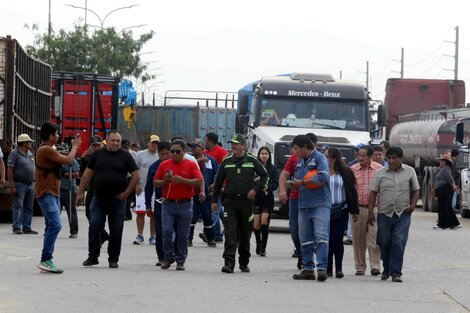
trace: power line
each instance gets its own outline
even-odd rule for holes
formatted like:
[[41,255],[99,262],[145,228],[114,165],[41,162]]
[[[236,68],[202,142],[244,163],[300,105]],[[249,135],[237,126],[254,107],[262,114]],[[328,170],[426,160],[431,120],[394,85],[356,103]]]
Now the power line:
[[406,64],[407,67],[411,67],[419,65],[429,60],[439,49],[443,46],[444,42],[440,42],[442,43],[430,54],[424,59],[416,63],[412,64]]
[[441,61],[443,58],[443,56],[441,56],[436,63],[435,63],[427,70],[420,75],[418,76],[425,76],[425,74],[426,74],[430,71],[434,69]]

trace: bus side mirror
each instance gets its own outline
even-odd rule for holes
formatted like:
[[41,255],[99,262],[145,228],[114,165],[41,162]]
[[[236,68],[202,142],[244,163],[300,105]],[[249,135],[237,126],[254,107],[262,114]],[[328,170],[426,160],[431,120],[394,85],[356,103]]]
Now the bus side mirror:
[[464,123],[462,122],[460,122],[456,124],[455,142],[460,146],[464,144]]

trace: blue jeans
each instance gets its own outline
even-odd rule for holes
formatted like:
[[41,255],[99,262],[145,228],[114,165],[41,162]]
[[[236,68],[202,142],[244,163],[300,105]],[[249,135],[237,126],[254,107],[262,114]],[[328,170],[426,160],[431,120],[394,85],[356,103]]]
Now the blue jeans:
[[221,200],[219,196],[217,203],[218,204],[216,212],[212,214],[213,226],[214,232],[214,236],[216,240],[222,240],[223,238],[223,233],[221,230],[221,221],[223,218],[223,208]]
[[94,194],[90,208],[90,214],[88,240],[89,258],[97,260],[100,255],[101,243],[101,233],[104,228],[106,220],[108,216],[109,236],[109,241],[107,249],[109,262],[117,263],[119,260],[121,249],[126,201],[114,197],[108,198]]
[[[184,264],[188,253],[188,245],[190,225],[193,213],[192,210],[192,200],[182,203],[178,203],[167,200],[164,200],[162,206],[162,220],[164,258],[169,261],[175,260],[179,264]],[[173,241],[173,234],[175,230],[176,225],[176,245],[177,247],[176,256]]]
[[298,208],[298,199],[289,199],[289,224],[290,234],[296,250],[297,254],[297,255],[301,256],[301,248],[299,234]]
[[203,221],[204,229],[203,231],[206,236],[208,241],[214,240],[214,232],[212,216],[211,209],[211,197],[207,197],[203,203],[200,203],[198,195],[193,197],[193,214],[190,227],[189,240],[192,241],[193,239],[195,226],[200,216],[202,217]]
[[391,217],[389,217],[384,214],[377,214],[377,244],[379,245],[381,256],[383,263],[384,272],[389,273],[393,276],[401,276],[402,274],[403,258],[408,237],[411,220],[411,215],[404,213],[399,218],[397,214],[395,214]]
[[45,220],[45,233],[44,237],[42,254],[41,258],[41,262],[47,261],[52,259],[56,240],[59,233],[61,229],[60,208],[60,198],[57,196],[50,193],[45,193],[43,196],[37,199],[40,206],[43,212]]
[[156,234],[155,235],[156,242],[155,246],[157,255],[159,261],[163,261],[164,259],[163,243],[162,230],[162,204],[155,201],[154,206],[154,218]]
[[299,208],[298,212],[299,232],[303,265],[304,270],[312,270],[315,268],[313,255],[316,249],[317,269],[326,271],[328,264],[328,251],[329,237],[330,215],[330,209],[325,207],[318,207],[316,208]]
[[27,184],[16,182],[15,183],[16,192],[14,196],[12,208],[12,225],[13,229],[19,229],[25,231],[30,231],[33,212],[34,192],[34,184]]

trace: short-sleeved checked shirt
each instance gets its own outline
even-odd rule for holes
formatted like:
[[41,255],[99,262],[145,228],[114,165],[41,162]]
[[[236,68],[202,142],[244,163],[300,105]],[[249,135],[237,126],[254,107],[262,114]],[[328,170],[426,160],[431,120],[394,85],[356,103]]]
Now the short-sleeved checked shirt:
[[373,178],[377,171],[383,168],[380,164],[373,161],[371,163],[367,168],[362,168],[359,163],[355,164],[351,167],[356,179],[356,186],[358,194],[358,202],[359,206],[368,206],[368,199],[370,191],[371,182]]
[[378,212],[386,215],[390,217],[395,213],[400,217],[403,211],[403,210],[409,208],[411,199],[410,194],[411,191],[420,189],[415,170],[408,165],[402,164],[401,168],[395,172],[386,167],[378,171],[371,184],[371,190],[378,193]]

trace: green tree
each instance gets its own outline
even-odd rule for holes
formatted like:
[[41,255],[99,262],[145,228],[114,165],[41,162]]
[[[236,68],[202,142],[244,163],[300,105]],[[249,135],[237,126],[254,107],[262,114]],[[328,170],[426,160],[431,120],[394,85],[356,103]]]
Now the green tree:
[[156,77],[147,72],[148,66],[141,61],[140,54],[142,49],[147,42],[152,39],[154,35],[153,31],[143,34],[137,39],[133,39],[133,34],[131,30],[116,31],[113,27],[100,29],[90,32],[88,27],[76,25],[74,30],[68,31],[61,29],[57,32],[37,34],[33,44],[25,47],[29,54],[51,65],[54,71],[65,71],[95,73],[105,75],[111,75],[119,77],[132,76],[144,82]]

